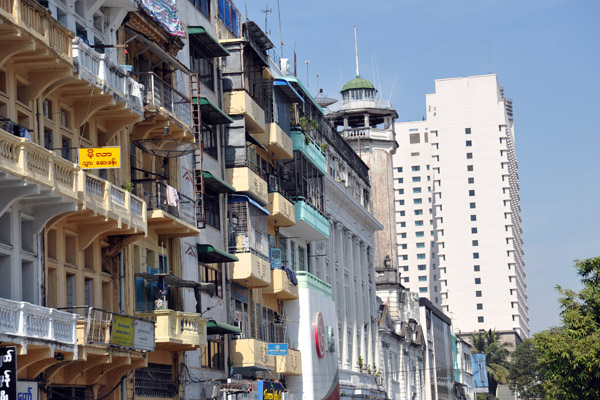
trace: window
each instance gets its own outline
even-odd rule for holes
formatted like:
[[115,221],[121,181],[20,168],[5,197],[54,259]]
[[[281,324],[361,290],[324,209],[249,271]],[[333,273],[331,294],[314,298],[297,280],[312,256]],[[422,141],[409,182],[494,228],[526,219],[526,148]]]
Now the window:
[[415,188],[413,188],[413,193],[417,194],[421,193],[421,188],[417,187]]
[[415,221],[415,226],[423,226],[424,224],[423,220],[419,220]]
[[421,182],[421,177],[412,177],[412,182]]
[[475,202],[471,202],[470,204],[470,208],[472,209],[476,208],[476,204]]
[[403,200],[398,200],[398,204],[400,205],[404,205],[405,203],[405,201]]
[[474,281],[476,285],[481,284],[481,278],[475,278]]
[[426,254],[422,253],[418,254],[417,255],[417,259],[426,259]]
[[420,143],[420,137],[419,133],[411,133],[409,136],[409,143],[412,144],[416,144]]
[[399,183],[403,183],[403,178],[397,178],[397,182]]
[[207,335],[207,346],[202,349],[202,367],[212,369],[219,370],[223,370],[225,366],[224,350],[224,346],[223,341],[221,335]]
[[222,298],[223,293],[222,290],[222,274],[220,269],[219,264],[199,264],[200,274],[200,281],[206,283],[213,283],[215,286],[215,296]]
[[473,258],[475,259],[479,259],[479,254],[480,253],[476,252],[474,253],[473,254]]
[[480,270],[480,265],[474,265],[474,270],[475,272],[479,272]]
[[428,291],[427,287],[420,287],[419,290],[420,293],[427,293]]
[[399,247],[400,245],[401,249],[407,249],[407,244],[400,244]]
[[402,167],[398,167],[397,170],[397,172],[402,173],[403,171]]
[[476,215],[471,215],[470,218],[471,221],[476,221],[477,219]]
[[475,295],[477,296],[475,297],[482,297],[482,291],[476,291]]
[[404,283],[409,283],[409,277],[404,277],[403,280]]
[[474,170],[473,165],[467,165],[467,171],[472,172]]
[[418,265],[418,270],[426,270],[426,265],[422,264],[420,265]]
[[478,316],[478,323],[483,323],[484,321],[484,317],[482,316]]
[[201,129],[202,135],[202,141],[203,153],[210,156],[218,161],[218,148],[217,135],[216,130],[214,126],[205,125],[203,124]]
[[466,147],[470,147],[472,146],[472,142],[471,140],[467,140],[466,143]]
[[483,304],[481,303],[477,303],[476,307],[478,311],[479,310],[482,310],[483,308]]
[[437,281],[437,275],[433,275],[433,280],[436,281]]
[[399,211],[399,215],[401,216],[405,216],[405,211]]
[[398,194],[404,194],[404,189],[398,189]]
[[477,227],[472,227],[471,229],[471,233],[474,234],[478,233],[478,231]]
[[416,209],[418,210],[414,210],[414,214],[417,215],[423,215],[423,210],[421,209]]
[[210,20],[210,8],[211,0],[190,0],[191,3],[195,5],[195,6],[206,18]]
[[419,282],[425,282],[427,281],[427,277],[425,276],[419,276],[418,278]]
[[468,184],[473,184],[474,182],[474,177],[469,177],[468,180]]
[[407,266],[400,267],[403,269],[403,271],[408,272],[409,271],[409,267],[408,266]]
[[467,159],[471,159],[473,158],[473,154],[471,153],[466,153],[466,157]]
[[399,256],[401,260],[406,261],[408,260],[408,255],[401,255]]
[[401,238],[405,238],[408,236],[406,235],[408,234],[404,233],[399,234],[401,235]]
[[406,222],[400,222],[400,227],[406,227]]
[[475,196],[475,190],[469,190],[469,196]]
[[411,168],[412,172],[416,172],[420,171],[420,166],[412,166]]
[[219,197],[218,193],[213,192],[206,188],[205,187],[204,198],[204,211],[206,224],[220,230],[220,206]]
[[[214,91],[214,71],[213,58],[211,57],[204,51],[202,46],[190,35],[190,68],[192,72],[198,74],[199,81],[201,82],[212,91]],[[203,0],[196,0],[201,1]]]
[[417,243],[416,244],[416,248],[425,248],[425,243],[421,242]]
[[465,134],[471,134],[471,128],[465,128]]
[[422,199],[418,198],[413,200],[414,204],[422,204]]
[[472,240],[472,246],[478,246],[478,240]]
[[424,233],[423,231],[420,231],[416,232],[416,237],[424,237]]

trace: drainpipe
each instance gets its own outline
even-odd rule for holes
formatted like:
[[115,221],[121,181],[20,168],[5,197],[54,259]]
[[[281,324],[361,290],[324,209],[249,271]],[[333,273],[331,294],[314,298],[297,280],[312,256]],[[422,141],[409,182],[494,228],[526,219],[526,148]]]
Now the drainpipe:
[[[119,281],[120,285],[119,300],[119,310],[121,314],[125,314],[125,289],[124,284],[125,286],[124,273],[124,260],[123,249],[119,253]],[[121,400],[127,400],[126,377],[122,377],[120,385],[121,385]]]

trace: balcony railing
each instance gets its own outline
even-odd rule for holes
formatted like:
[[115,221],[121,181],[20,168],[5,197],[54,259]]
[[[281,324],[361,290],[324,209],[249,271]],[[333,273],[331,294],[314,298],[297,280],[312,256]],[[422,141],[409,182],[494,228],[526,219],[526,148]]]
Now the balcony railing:
[[139,115],[143,115],[142,94],[142,88],[140,84],[128,76],[128,73],[119,66],[110,60],[106,54],[100,54],[87,45],[79,38],[75,38],[72,45],[73,59],[75,67],[81,78],[91,83],[114,96],[124,103],[131,110]]
[[71,45],[72,33],[61,25],[57,20],[53,18],[50,11],[36,2],[29,0],[0,0],[0,13],[5,19],[9,19],[16,25],[25,29],[33,36],[55,52],[66,62],[71,63]]
[[342,131],[342,135],[344,139],[366,139],[385,140],[387,141],[394,140],[394,134],[392,130],[386,129],[380,129],[372,128],[366,127],[368,128],[353,128],[347,129]]
[[[71,346],[77,358],[77,350],[76,352],[77,340],[76,327],[77,315],[55,309],[35,305],[25,302],[19,302],[6,299],[0,297],[0,337],[5,335],[18,338],[19,342],[26,343],[26,339],[41,340],[70,347]],[[0,340],[7,341],[6,337]]]
[[342,110],[351,109],[371,108],[382,109],[392,109],[391,103],[389,100],[377,99],[365,99],[361,100],[345,100],[339,101],[327,107],[327,112],[334,112]]
[[164,347],[169,347],[174,350],[191,350],[198,347],[207,345],[207,320],[202,318],[198,313],[183,312],[168,310],[156,310],[150,313],[138,313],[138,315],[146,319],[153,320],[156,324],[156,343]]
[[77,337],[80,345],[103,345],[141,351],[154,351],[155,341],[155,329],[154,322],[136,317],[87,306],[77,306],[62,309],[77,314]]
[[158,109],[162,108],[177,118],[182,122],[188,126],[192,126],[191,111],[191,102],[190,98],[173,88],[170,84],[163,80],[157,75],[151,72],[139,73],[139,82],[144,85],[143,92],[144,105],[151,105]]
[[162,210],[173,216],[182,220],[196,227],[196,204],[193,199],[175,190],[166,184],[159,181],[151,181],[149,182],[139,182],[135,184],[135,192],[146,201],[148,210]]
[[52,152],[24,138],[19,137],[0,129],[0,170],[34,183],[53,188],[54,192],[77,201],[77,172],[79,168],[74,164],[64,159]]

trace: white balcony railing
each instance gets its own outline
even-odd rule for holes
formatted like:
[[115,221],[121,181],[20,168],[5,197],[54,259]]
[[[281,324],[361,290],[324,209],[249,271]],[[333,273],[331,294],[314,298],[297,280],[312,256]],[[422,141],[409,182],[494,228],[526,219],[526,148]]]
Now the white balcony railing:
[[[25,302],[21,302],[0,298],[0,336],[7,336],[14,337],[24,344],[27,345],[27,339],[39,341],[40,340],[71,347],[72,346],[76,356],[77,341],[76,328],[77,315],[70,313],[40,306]],[[7,340],[3,338],[2,341]]]
[[357,109],[371,108],[380,109],[392,109],[392,106],[389,100],[375,99],[365,99],[361,100],[345,100],[339,101],[327,107],[327,112],[334,112],[342,110]]
[[142,91],[142,85],[129,77],[127,72],[118,65],[109,59],[107,54],[101,54],[97,52],[77,37],[73,41],[72,49],[74,65],[80,77],[114,96],[118,100],[122,102],[132,111],[143,116]]

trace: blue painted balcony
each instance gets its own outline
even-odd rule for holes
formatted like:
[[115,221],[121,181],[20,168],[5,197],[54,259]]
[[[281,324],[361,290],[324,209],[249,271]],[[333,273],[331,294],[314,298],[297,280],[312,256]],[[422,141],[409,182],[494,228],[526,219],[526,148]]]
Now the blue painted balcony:
[[329,238],[329,221],[323,214],[303,200],[297,200],[295,203],[295,209],[296,225],[288,229],[295,231],[293,234],[307,240],[321,240]]
[[291,136],[292,138],[294,151],[300,151],[306,159],[310,161],[321,173],[326,174],[326,157],[324,152],[318,144],[309,136],[298,130],[292,130]]

